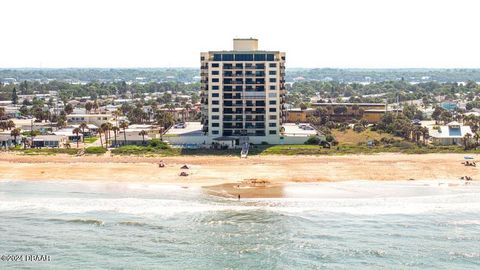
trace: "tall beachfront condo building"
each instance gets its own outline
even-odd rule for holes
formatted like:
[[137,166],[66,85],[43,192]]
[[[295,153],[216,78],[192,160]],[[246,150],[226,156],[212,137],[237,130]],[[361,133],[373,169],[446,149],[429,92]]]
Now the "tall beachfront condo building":
[[282,126],[286,119],[285,104],[285,53],[277,51],[266,51],[258,49],[258,39],[233,39],[233,50],[227,51],[211,51],[201,53],[201,95],[203,132],[214,140],[235,140],[237,145],[246,139],[254,143],[278,143]]

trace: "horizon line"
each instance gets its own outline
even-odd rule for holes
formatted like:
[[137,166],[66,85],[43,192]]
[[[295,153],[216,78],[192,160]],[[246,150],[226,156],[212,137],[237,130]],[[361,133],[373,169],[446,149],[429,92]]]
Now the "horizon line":
[[[466,69],[475,70],[480,69],[480,67],[286,67],[286,69],[323,69],[358,70],[404,70],[408,69],[413,70],[417,69],[435,70],[444,70],[451,69],[455,70]],[[29,69],[118,69],[116,70],[125,69],[200,69],[200,66],[196,67],[181,66],[173,67],[143,67],[139,66],[133,67],[77,67],[74,66],[70,67],[0,67],[0,70],[10,69],[14,70]]]

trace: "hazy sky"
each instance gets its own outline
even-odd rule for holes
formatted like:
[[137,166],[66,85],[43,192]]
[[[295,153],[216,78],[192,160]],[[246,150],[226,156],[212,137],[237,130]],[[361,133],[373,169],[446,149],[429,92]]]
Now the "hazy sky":
[[233,37],[258,37],[260,49],[286,51],[288,67],[381,68],[414,67],[461,67],[480,68],[480,1],[456,0],[447,1],[437,0],[291,0],[287,1],[247,0],[233,1],[221,0],[129,0],[125,1],[89,0],[2,0],[0,4],[0,67],[199,67],[199,51],[231,49]]

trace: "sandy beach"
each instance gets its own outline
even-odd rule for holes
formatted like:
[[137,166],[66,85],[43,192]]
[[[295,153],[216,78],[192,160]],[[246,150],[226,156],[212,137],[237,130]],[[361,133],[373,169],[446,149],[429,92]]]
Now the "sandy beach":
[[[458,179],[462,176],[469,176],[476,180],[480,179],[479,168],[462,166],[463,154],[433,154],[417,155],[395,154],[389,153],[373,155],[317,156],[252,156],[242,160],[238,157],[210,156],[155,157],[103,156],[84,156],[80,157],[64,155],[48,156],[29,156],[10,153],[0,153],[0,180],[67,180],[142,182],[149,182],[180,185],[186,187],[203,187],[208,193],[216,195],[251,197],[278,197],[283,195],[281,187],[284,183],[356,180],[405,180]],[[163,168],[159,168],[158,163],[161,159],[167,165]],[[188,165],[189,169],[179,169],[184,164]],[[184,170],[189,176],[179,176]]]

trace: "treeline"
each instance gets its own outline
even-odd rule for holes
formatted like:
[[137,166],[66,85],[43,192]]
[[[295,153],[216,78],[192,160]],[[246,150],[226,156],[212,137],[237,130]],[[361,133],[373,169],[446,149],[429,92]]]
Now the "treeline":
[[46,83],[23,81],[19,85],[5,84],[0,84],[0,100],[12,100],[15,92],[19,95],[31,94],[35,93],[40,94],[46,94],[50,91],[58,91],[59,95],[62,99],[68,100],[74,97],[81,97],[88,96],[95,99],[103,95],[116,95],[120,97],[126,97],[128,92],[135,97],[140,97],[145,93],[165,92],[170,91],[174,94],[181,94],[197,96],[200,88],[200,83],[194,83],[188,84],[177,82],[162,82],[160,83],[154,82],[143,84],[136,83],[128,84],[124,81],[107,83],[95,82],[84,84],[74,84],[58,81],[51,81]]
[[[99,81],[109,82],[120,81],[136,81],[140,80],[146,82],[176,81],[181,82],[192,82],[197,80],[193,78],[199,76],[200,72],[199,68],[89,68],[61,68],[57,69],[39,68],[25,68],[23,69],[0,69],[0,81],[8,78],[12,78],[18,81],[31,80],[36,80],[45,81],[49,80],[68,81],[82,81],[86,82]],[[465,82],[469,80],[480,82],[480,69],[343,69],[321,68],[310,69],[302,68],[287,68],[286,77],[286,81],[293,81],[302,77],[306,80],[335,81],[342,82],[372,82],[395,81],[403,80],[410,82],[424,82],[428,81],[447,82]]]
[[464,84],[454,83],[446,83],[430,82],[414,84],[404,81],[389,81],[367,84],[333,82],[307,81],[305,82],[299,82],[287,86],[289,102],[297,106],[318,94],[322,99],[355,102],[383,102],[386,100],[390,103],[414,100],[422,100],[424,104],[436,104],[435,96],[445,96],[445,98],[453,100],[461,97],[470,103],[469,108],[479,107],[480,86],[473,81],[468,81]]
[[193,77],[199,75],[199,69],[191,68],[131,68],[127,69],[115,68],[60,68],[56,69],[44,68],[24,68],[22,69],[0,69],[0,81],[12,78],[18,81],[31,81],[36,80],[45,81],[49,80],[68,81],[81,81],[85,82],[102,81],[108,82],[121,81],[134,81],[139,80],[147,82],[155,81],[156,82],[166,81],[189,82],[193,82]]
[[311,69],[298,68],[294,69],[287,69],[288,79],[302,77],[306,80],[337,81],[342,82],[376,82],[402,80],[410,82],[423,82],[427,81],[448,82],[465,82],[469,80],[480,82],[480,69],[339,69],[325,68]]

